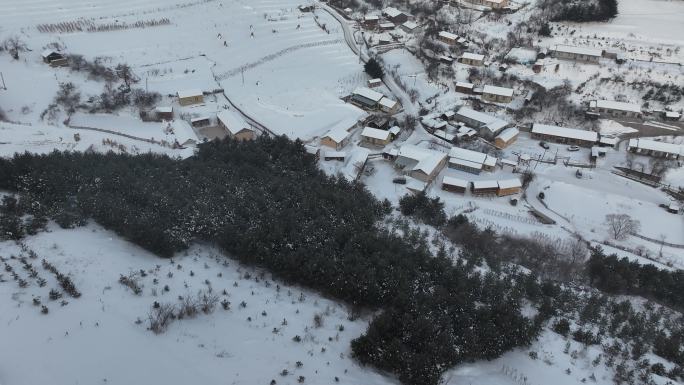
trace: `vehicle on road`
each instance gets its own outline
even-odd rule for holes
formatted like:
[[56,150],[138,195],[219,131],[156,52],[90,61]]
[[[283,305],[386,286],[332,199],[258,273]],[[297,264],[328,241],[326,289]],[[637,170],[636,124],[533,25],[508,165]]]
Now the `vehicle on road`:
[[572,145],[567,148],[567,151],[576,152],[574,151],[579,151],[580,149],[580,147],[576,145]]
[[547,149],[549,149],[550,148],[548,144],[546,142],[542,141],[540,141],[539,144],[542,148]]

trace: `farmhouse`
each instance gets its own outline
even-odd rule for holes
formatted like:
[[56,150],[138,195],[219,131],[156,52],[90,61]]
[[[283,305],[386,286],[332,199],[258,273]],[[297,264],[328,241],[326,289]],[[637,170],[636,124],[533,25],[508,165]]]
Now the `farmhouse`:
[[556,58],[597,63],[602,56],[602,50],[594,48],[580,47],[564,45],[555,45],[550,50],[551,55]]
[[512,178],[510,179],[500,180],[497,182],[498,186],[497,195],[500,196],[504,196],[516,194],[520,192],[522,188],[522,184],[519,178]]
[[173,120],[173,107],[171,106],[157,106],[155,109],[155,113],[157,118],[161,120],[166,120],[168,121]]
[[438,33],[438,40],[445,43],[449,45],[453,45],[457,44],[458,38],[458,36],[452,33],[446,31],[442,31]]
[[176,142],[175,144],[179,147],[193,147],[199,143],[199,139],[196,134],[192,127],[184,120],[175,120],[167,124],[172,130],[176,138]]
[[335,150],[339,150],[345,146],[349,142],[351,134],[343,128],[338,127],[331,130],[324,136],[321,139],[321,144],[335,149]]
[[590,147],[598,141],[598,134],[593,131],[584,130],[569,128],[540,124],[534,124],[531,131],[531,138],[551,141],[559,143],[579,145],[581,146]]
[[203,103],[203,92],[198,89],[193,89],[187,90],[178,91],[177,94],[179,101],[180,105],[184,106]]
[[447,176],[444,176],[442,182],[442,189],[446,191],[454,192],[463,194],[466,192],[469,185],[469,182],[465,180]]
[[224,128],[227,132],[229,137],[239,141],[246,140],[252,140],[257,136],[251,127],[241,116],[234,112],[229,110],[223,110],[216,115],[220,126]]
[[456,82],[455,85],[455,91],[458,92],[462,93],[471,94],[473,93],[474,85],[474,84],[466,82]]
[[409,15],[393,7],[388,7],[382,10],[382,15],[395,24],[400,24],[408,22]]
[[428,183],[432,181],[437,174],[442,170],[446,162],[447,155],[438,151],[423,148],[413,145],[406,144],[400,147],[396,160],[397,167],[403,168],[406,173],[412,177]]
[[472,190],[473,195],[481,196],[484,195],[497,195],[499,187],[498,186],[498,182],[495,180],[481,180],[472,182]]
[[41,54],[44,63],[48,64],[53,67],[64,66],[68,65],[68,61],[64,55],[54,50],[46,49]]
[[629,118],[641,118],[641,107],[639,104],[602,100],[597,100],[589,102],[589,112],[603,116]]
[[488,85],[485,85],[483,90],[482,99],[489,102],[500,103],[510,103],[513,99],[513,94],[514,90],[510,88],[501,87]]
[[380,110],[389,114],[393,114],[397,112],[399,110],[400,104],[396,101],[390,99],[386,97],[383,97],[379,102]]
[[371,127],[365,127],[361,134],[361,143],[374,146],[384,146],[388,144],[391,140],[391,134],[389,131],[375,128]]
[[502,149],[507,147],[516,141],[519,134],[519,130],[515,127],[511,127],[504,130],[498,135],[496,137],[494,143],[497,148]]
[[363,108],[370,109],[376,109],[380,100],[385,96],[382,94],[365,87],[357,87],[353,92],[350,99],[351,103]]
[[457,120],[477,129],[481,136],[488,138],[491,138],[503,129],[507,127],[509,123],[503,120],[466,107],[461,107],[456,114],[456,118]]
[[462,170],[474,174],[479,174],[482,170],[489,171],[493,171],[496,165],[497,159],[491,155],[458,147],[452,147],[449,154],[449,167]]
[[633,153],[676,160],[684,157],[684,145],[681,145],[668,143],[640,138],[634,138],[629,140],[627,149]]
[[419,25],[416,23],[412,21],[407,21],[401,25],[401,29],[406,32],[408,33],[412,33],[418,30],[419,29]]
[[482,66],[484,63],[484,55],[467,52],[466,52],[462,54],[462,55],[459,59],[459,63],[475,66]]

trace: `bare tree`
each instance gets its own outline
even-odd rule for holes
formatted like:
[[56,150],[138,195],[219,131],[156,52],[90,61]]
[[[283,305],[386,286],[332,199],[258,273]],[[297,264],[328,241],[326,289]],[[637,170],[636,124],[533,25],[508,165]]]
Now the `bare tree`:
[[18,36],[13,36],[6,39],[3,44],[4,47],[16,61],[19,59],[19,52],[25,51],[27,48],[25,43],[21,40],[20,40]]
[[174,304],[165,303],[161,304],[155,304],[150,311],[148,315],[149,329],[153,331],[156,335],[164,332],[171,322],[175,317],[174,312],[175,308]]
[[638,220],[632,219],[629,215],[625,214],[608,214],[605,218],[605,222],[607,225],[611,234],[615,240],[621,240],[626,239],[629,234],[639,231],[640,227],[640,223]]

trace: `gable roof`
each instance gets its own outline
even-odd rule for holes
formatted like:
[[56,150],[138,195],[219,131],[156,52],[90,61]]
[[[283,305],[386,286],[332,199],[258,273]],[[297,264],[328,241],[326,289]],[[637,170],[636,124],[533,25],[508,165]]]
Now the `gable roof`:
[[439,164],[445,159],[447,155],[441,152],[423,148],[414,145],[406,144],[399,148],[399,156],[411,159],[417,161],[417,164],[411,169],[414,171],[421,171],[428,175],[432,173]]
[[496,138],[503,140],[505,142],[507,142],[519,134],[519,130],[515,127],[511,127],[502,131]]
[[337,143],[341,143],[343,141],[352,134],[345,129],[340,127],[338,127],[330,130],[323,138],[327,137]]
[[586,141],[595,142],[598,140],[598,136],[597,132],[563,127],[534,123],[531,132],[534,134],[540,134]]
[[484,55],[480,54],[477,54],[469,52],[464,52],[461,57],[461,58],[466,59],[480,61],[484,60]]
[[358,95],[375,102],[379,102],[384,96],[383,94],[365,87],[357,87],[353,92],[354,95]]
[[483,91],[483,93],[485,93],[503,96],[513,96],[513,94],[514,90],[510,88],[495,86],[489,85],[485,85]]
[[641,113],[641,107],[639,104],[622,102],[613,101],[605,100],[596,100],[593,104],[598,108],[602,108],[623,111],[628,111],[632,112]]
[[217,118],[226,128],[230,133],[234,135],[238,133],[243,130],[251,130],[251,126],[238,114],[230,110],[223,110],[217,114]]
[[390,132],[388,131],[375,128],[371,127],[365,127],[362,132],[360,136],[365,137],[381,140],[388,140],[390,136]]
[[581,47],[566,45],[556,45],[551,48],[552,51],[568,53],[584,55],[591,56],[600,57],[603,53],[601,49],[586,47]]
[[196,89],[190,89],[188,90],[182,90],[177,92],[178,97],[181,98],[193,97],[198,96],[202,96],[203,94],[202,90]]
[[458,36],[452,33],[445,31],[440,31],[438,35],[440,37],[446,38],[452,40],[457,40],[458,38]]

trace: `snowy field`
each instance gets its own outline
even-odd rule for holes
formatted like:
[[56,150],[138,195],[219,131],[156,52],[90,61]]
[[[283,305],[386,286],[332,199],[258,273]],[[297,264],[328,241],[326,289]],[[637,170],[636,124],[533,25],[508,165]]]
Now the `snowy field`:
[[[0,244],[0,256],[30,283],[22,289],[6,273],[0,285],[0,339],[4,348],[0,350],[0,383],[13,385],[56,384],[131,384],[135,383],[178,384],[267,384],[274,378],[278,383],[295,384],[299,376],[304,376],[307,384],[331,384],[337,376],[341,384],[396,384],[390,379],[360,367],[350,357],[350,340],[361,334],[367,326],[367,320],[349,321],[347,309],[314,293],[273,280],[269,275],[243,267],[210,248],[197,246],[171,260],[159,258],[94,225],[74,230],[62,230],[53,226],[53,231],[26,239],[24,244],[38,255],[37,259],[26,259],[48,283],[42,288],[27,274],[18,258],[27,254],[8,241]],[[219,298],[230,302],[230,309],[225,311],[220,303],[213,313],[175,321],[164,334],[158,335],[146,329],[147,315],[154,302],[179,304],[178,296],[195,296],[200,290],[207,292],[210,288]],[[48,291],[60,288],[53,275],[40,265],[43,258],[71,277],[82,296],[76,300],[65,295],[66,305],[48,299]],[[136,274],[143,294],[136,295],[118,282],[120,275]],[[41,307],[32,304],[35,297],[50,309],[48,314],[41,314]],[[316,313],[322,316],[322,325],[317,327],[313,321]],[[302,342],[292,341],[298,334]],[[280,375],[285,368],[289,374]]]

